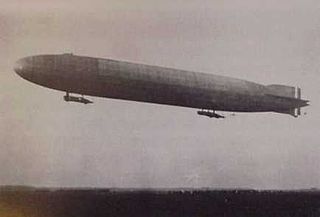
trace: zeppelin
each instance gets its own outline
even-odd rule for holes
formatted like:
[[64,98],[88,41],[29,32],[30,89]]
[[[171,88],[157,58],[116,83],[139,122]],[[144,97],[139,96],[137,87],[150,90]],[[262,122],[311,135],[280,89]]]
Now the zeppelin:
[[[132,63],[114,60],[81,56],[70,54],[62,54],[60,55],[40,55],[27,57],[20,59],[15,63],[14,71],[23,78],[36,84],[50,88],[66,92],[64,100],[87,104],[93,102],[83,97],[85,95],[153,103],[187,107],[199,109],[197,114],[217,118],[223,118],[225,117],[215,112],[217,111],[240,112],[273,112],[287,114],[297,117],[301,114],[300,108],[308,105],[308,100],[301,99],[301,88],[276,84],[264,85],[244,80],[223,76],[156,66]],[[74,94],[78,94],[83,96],[74,96]]]

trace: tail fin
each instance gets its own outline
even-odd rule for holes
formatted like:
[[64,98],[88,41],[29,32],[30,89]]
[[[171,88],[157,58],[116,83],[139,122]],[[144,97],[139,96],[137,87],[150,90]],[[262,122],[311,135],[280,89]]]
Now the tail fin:
[[288,114],[294,117],[297,117],[301,115],[301,111],[300,107],[295,108],[286,110],[284,110],[274,111],[277,113]]
[[[296,95],[297,89],[301,89],[291,86],[280,85],[276,85],[272,84],[274,85],[268,85],[268,94],[271,95],[283,97],[294,98],[296,98]],[[300,94],[301,96],[301,93]]]
[[[297,97],[296,98],[300,100],[301,100],[301,88],[298,87],[296,88],[297,92]],[[296,108],[297,112],[297,116],[300,116],[301,114],[301,107],[298,107]]]
[[287,114],[297,117],[301,115],[301,107],[309,105],[307,100],[302,100],[301,97],[301,88],[297,87],[281,85],[268,85],[268,95],[279,98],[282,98],[288,101],[290,101],[293,106],[292,107],[285,110],[279,110],[275,111],[275,112]]

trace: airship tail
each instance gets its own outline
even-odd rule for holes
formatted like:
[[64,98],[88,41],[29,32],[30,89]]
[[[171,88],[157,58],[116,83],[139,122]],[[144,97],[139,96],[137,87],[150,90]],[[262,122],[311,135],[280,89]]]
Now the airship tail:
[[301,88],[297,87],[281,85],[269,85],[267,86],[268,90],[268,95],[277,98],[287,101],[289,105],[288,109],[280,110],[275,110],[275,112],[280,113],[292,115],[293,117],[297,117],[301,115],[301,107],[308,106],[308,100],[305,100],[301,99]]

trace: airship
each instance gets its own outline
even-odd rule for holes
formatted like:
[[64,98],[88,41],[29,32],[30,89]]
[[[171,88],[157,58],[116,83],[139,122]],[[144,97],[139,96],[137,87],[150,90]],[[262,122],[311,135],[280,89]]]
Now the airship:
[[239,112],[272,112],[290,115],[294,117],[301,115],[301,108],[309,105],[308,100],[301,99],[301,90],[299,87],[276,84],[264,85],[253,82],[240,79],[206,73],[162,67],[116,60],[75,55],[71,53],[65,54],[50,54],[29,56],[20,59],[15,63],[14,70],[19,76],[29,81],[42,86],[62,91],[66,93],[63,99],[68,102],[74,102],[86,104],[93,102],[83,96],[93,96],[160,104],[193,108],[198,109],[197,114],[213,118],[225,118],[216,111]]

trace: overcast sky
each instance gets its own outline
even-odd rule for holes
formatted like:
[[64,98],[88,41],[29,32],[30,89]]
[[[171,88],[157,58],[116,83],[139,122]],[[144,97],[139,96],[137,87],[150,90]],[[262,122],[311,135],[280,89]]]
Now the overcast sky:
[[[320,187],[320,108],[320,2],[315,0],[285,0],[281,1],[243,0],[177,0],[109,0],[71,1],[27,0],[0,0],[0,185],[23,185],[69,187],[189,187],[283,189]],[[236,114],[220,121],[198,116],[195,109],[141,103],[91,97],[95,104],[85,105],[63,102],[64,93],[35,85],[20,78],[11,70],[16,59],[29,55],[71,52],[75,54],[117,59],[231,76],[265,84],[282,84],[302,87],[303,98],[311,100],[311,106],[303,110],[308,113],[296,119],[288,115],[274,114]]]

